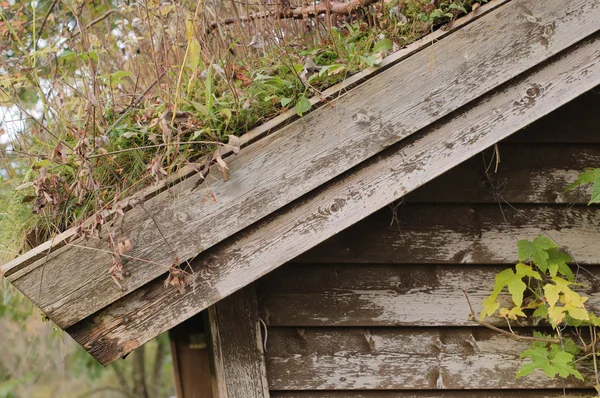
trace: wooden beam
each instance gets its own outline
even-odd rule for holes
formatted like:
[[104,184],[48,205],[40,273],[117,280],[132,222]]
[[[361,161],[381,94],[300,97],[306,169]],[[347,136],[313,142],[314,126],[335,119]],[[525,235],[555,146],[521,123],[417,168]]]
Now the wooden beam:
[[[580,95],[600,83],[600,37],[594,36],[498,90],[491,92],[479,101],[458,111],[440,123],[425,130],[412,140],[402,142],[278,212],[200,255],[192,264],[196,276],[194,288],[181,295],[175,289],[164,289],[162,277],[68,329],[69,334],[102,363],[110,363],[163,331],[167,330],[341,231],[483,150]],[[543,83],[543,90],[536,90]]]
[[[173,265],[187,260],[304,195],[385,149],[409,136],[587,37],[600,29],[600,9],[587,0],[547,0],[542,3],[525,0],[514,0],[406,59],[322,107],[252,145],[229,162],[232,179],[226,183],[211,173],[207,183],[195,190],[199,177],[192,178],[134,208],[116,223],[104,226],[104,234],[110,229],[117,234],[116,241],[127,239],[133,244],[125,265],[127,278],[121,282],[123,289],[117,287],[107,272],[113,261],[105,239],[76,240],[28,265],[5,269],[8,279],[61,328],[68,327],[163,274]],[[543,81],[532,85],[519,108],[527,108],[552,87]]]
[[257,309],[256,294],[252,284],[209,308],[208,313],[208,322],[210,326],[210,337],[213,366],[213,397],[218,398],[269,398],[269,390],[266,375],[265,360],[263,348],[264,343]]
[[204,330],[202,316],[199,314],[183,323],[170,330],[169,333],[175,378],[175,388],[177,398],[213,398],[210,365],[206,337],[207,335]]
[[[359,326],[366,327],[386,327],[407,326],[436,327],[477,326],[469,318],[470,309],[463,292],[465,288],[475,311],[479,316],[482,302],[491,292],[496,274],[510,266],[506,265],[477,265],[463,264],[459,265],[363,264],[288,264],[257,281],[257,290],[260,316],[268,326],[303,327]],[[588,267],[584,270],[575,267],[578,282],[583,283],[579,291],[591,298],[585,305],[593,313],[600,313],[600,290],[597,282],[600,278],[600,267]],[[506,319],[494,317],[486,320],[500,327],[506,327]],[[507,294],[500,297],[504,305],[509,305],[510,300]]]
[[[505,389],[534,389],[579,388],[592,385],[592,372],[585,369],[593,369],[591,362],[579,365],[587,384],[570,377],[566,379],[545,377],[541,371],[537,371],[526,377],[515,379],[515,375],[521,364],[527,362],[518,356],[529,347],[529,342],[516,340],[488,329],[478,328],[344,328],[269,328],[269,337],[266,350],[267,370],[270,385],[273,390],[378,390]],[[533,330],[516,330],[530,337]]]

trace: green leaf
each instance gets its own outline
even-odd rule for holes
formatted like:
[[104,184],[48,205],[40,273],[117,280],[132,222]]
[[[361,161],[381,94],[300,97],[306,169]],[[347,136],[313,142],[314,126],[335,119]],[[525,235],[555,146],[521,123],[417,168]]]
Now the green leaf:
[[591,198],[588,204],[600,203],[600,173],[596,173],[593,183],[592,193]]
[[[189,67],[192,72],[196,72],[203,62],[202,63],[201,56],[201,47],[199,42],[197,38],[193,37],[190,41],[188,45],[189,46],[188,51],[188,57],[187,62]],[[204,65],[203,66],[204,69]]]
[[375,53],[385,51],[390,51],[393,47],[393,41],[387,38],[383,38],[376,42],[374,46],[373,51]]
[[375,65],[378,59],[373,55],[369,55],[371,56],[361,56],[360,59],[366,64],[370,67],[376,66]]
[[549,353],[545,346],[538,346],[534,348],[530,348],[522,353],[520,356],[522,359],[527,358],[531,358],[531,363],[522,365],[516,374],[516,378],[522,377],[527,375],[537,369],[541,369],[548,377],[553,378],[556,372],[550,362]]
[[326,73],[327,76],[331,76],[339,73],[343,71],[346,67],[345,65],[341,64],[333,64],[331,65],[327,65],[322,67],[322,68],[319,72],[319,77],[323,77]]
[[551,344],[550,355],[550,360],[555,370],[561,377],[565,378],[569,376],[569,375],[573,375],[580,380],[584,380],[582,375],[575,368],[574,359],[574,355],[570,353],[563,350],[560,344]]
[[[549,350],[544,342],[534,342],[526,351],[521,354],[521,358],[530,358],[531,362],[522,365],[516,375],[517,378],[529,375],[532,372],[537,369],[541,369],[549,378],[554,378],[557,374],[561,377],[565,378],[573,374],[577,379],[584,380],[579,371],[576,371],[573,352],[567,352],[567,345],[569,346],[568,350],[573,350],[574,341],[566,342],[571,339],[565,339],[565,350],[558,344],[550,344]],[[549,338],[550,336],[541,335],[541,337]]]
[[311,109],[312,105],[309,99],[307,99],[303,94],[298,100],[294,108],[297,114],[300,116],[307,112]]
[[585,171],[580,173],[576,181],[569,185],[565,190],[565,192],[569,191],[581,185],[591,183],[596,179],[596,176],[600,174],[600,169],[586,169]]
[[572,257],[567,253],[562,251],[557,248],[551,248],[547,250],[548,257],[547,261],[548,265],[548,269],[551,276],[555,276],[559,273],[566,277],[569,281],[574,282],[574,277],[573,273],[567,262],[573,261]]
[[495,276],[495,281],[494,288],[491,295],[482,302],[483,310],[480,316],[482,321],[486,316],[492,316],[500,306],[497,300],[498,295],[506,286],[516,307],[521,307],[523,302],[523,295],[527,286],[522,279],[526,277],[531,277],[538,280],[542,279],[539,273],[526,264],[518,263],[515,268],[515,271],[508,269],[504,270]]
[[548,268],[548,260],[549,256],[547,250],[552,248],[556,248],[558,246],[551,240],[539,234],[532,242],[527,240],[519,240],[517,244],[518,250],[518,256],[520,261],[528,261],[530,258],[534,263],[542,272],[546,272]]
[[[567,311],[570,317],[578,320],[589,321],[589,313],[585,308],[584,304],[589,298],[583,297],[569,287],[573,283],[559,277],[552,277],[554,284],[548,283],[543,288],[545,297],[549,307],[548,312],[548,317],[551,324],[555,327],[564,320]],[[561,303],[562,306],[556,305]]]
[[126,77],[130,77],[132,73],[122,70],[116,72],[109,75],[109,81],[111,85],[116,85],[121,84],[124,82],[124,78]]
[[287,107],[285,106],[289,105],[292,100],[292,98],[284,97],[282,97],[280,101],[282,107]]

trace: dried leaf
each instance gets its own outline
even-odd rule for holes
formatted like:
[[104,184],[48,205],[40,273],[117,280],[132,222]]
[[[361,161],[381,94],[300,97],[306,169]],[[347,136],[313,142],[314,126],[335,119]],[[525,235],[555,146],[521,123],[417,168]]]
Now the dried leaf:
[[229,173],[229,169],[227,164],[222,158],[220,153],[218,149],[216,150],[214,157],[221,172],[223,177],[223,181],[228,181],[230,177]]
[[232,135],[228,135],[228,145],[231,149],[234,154],[235,154],[239,153],[241,145],[241,140],[238,136]]
[[55,147],[52,152],[51,159],[52,160],[58,160],[59,162],[63,162],[66,157],[65,153],[64,152],[64,148],[63,143],[59,141]]
[[153,143],[153,144],[158,145],[158,135],[156,134],[151,134],[148,136],[148,140]]
[[129,239],[125,239],[125,240],[120,241],[117,246],[118,251],[120,255],[122,255],[128,252],[132,249],[132,244],[130,240]]
[[32,182],[27,182],[20,185],[15,188],[15,191],[20,191],[28,188],[33,186],[35,184]]

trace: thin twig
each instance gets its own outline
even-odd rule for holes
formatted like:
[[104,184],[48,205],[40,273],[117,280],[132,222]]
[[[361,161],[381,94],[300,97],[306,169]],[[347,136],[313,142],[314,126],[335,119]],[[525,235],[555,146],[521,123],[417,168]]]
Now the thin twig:
[[517,340],[530,341],[539,341],[549,343],[559,344],[561,340],[557,339],[552,339],[518,335],[507,331],[476,319],[475,313],[472,306],[469,298],[465,289],[462,289],[468,303],[470,310],[469,319],[474,322],[481,326],[495,331],[504,335],[512,338]]
[[[117,9],[113,9],[115,8],[109,10],[86,25],[84,29],[88,29],[93,26],[102,21],[112,14],[113,13],[117,13],[121,14],[121,12]],[[81,29],[76,32],[70,37],[72,39],[76,37],[80,34],[82,30]]]
[[131,151],[148,149],[157,148],[175,145],[200,144],[217,145],[233,147],[231,145],[214,141],[190,141],[186,142],[180,142],[166,143],[151,145],[136,147],[128,148],[116,151],[109,152],[91,155],[87,159],[91,159],[100,157],[113,155]]

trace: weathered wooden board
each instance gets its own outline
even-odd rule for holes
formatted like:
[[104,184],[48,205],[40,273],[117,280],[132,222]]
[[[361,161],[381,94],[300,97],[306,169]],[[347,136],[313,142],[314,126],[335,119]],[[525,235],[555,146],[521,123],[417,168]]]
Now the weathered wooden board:
[[517,261],[517,239],[532,239],[543,233],[570,252],[576,261],[582,264],[600,264],[600,208],[583,206],[571,207],[567,205],[551,206],[506,205],[501,208],[498,204],[480,205],[442,204],[400,204],[395,210],[388,208],[340,233],[299,257],[296,261],[307,262],[359,263],[422,263],[438,263],[513,264]]
[[[260,317],[270,326],[292,326],[296,327],[327,326],[476,326],[469,318],[470,309],[462,289],[467,291],[470,300],[478,316],[481,309],[481,303],[491,293],[495,275],[509,266],[451,265],[358,264],[288,264],[257,281]],[[580,270],[577,279],[585,285],[581,290],[591,299],[586,303],[589,310],[600,313],[600,268],[589,266],[586,271]],[[498,318],[489,318],[488,322],[502,327],[506,326],[506,320]],[[503,301],[508,304],[508,297],[504,296]]]
[[[404,202],[459,203],[530,203],[534,204],[571,203],[587,204],[591,196],[591,185],[565,193],[565,188],[577,179],[578,174],[585,168],[600,166],[600,145],[508,144],[498,145],[500,160],[496,173],[495,150],[491,148],[452,169],[403,198]],[[574,132],[572,136],[579,136],[579,132]],[[600,114],[600,95],[598,105]]]
[[565,105],[555,112],[525,128],[523,131],[508,138],[507,142],[570,143],[579,143],[596,144],[600,143],[600,87],[597,87],[573,101]]
[[269,388],[267,383],[263,342],[257,308],[256,296],[254,285],[250,285],[209,308],[208,312],[212,358],[214,363],[213,386],[213,397],[218,398],[269,398]]
[[[172,289],[164,289],[161,278],[66,330],[101,363],[109,363],[166,330],[190,317],[372,213],[422,185],[472,156],[560,106],[600,83],[600,43],[596,35],[502,89],[491,93],[476,104],[462,109],[441,123],[426,130],[409,142],[403,142],[307,195],[300,200],[200,255],[192,264],[196,276],[194,288],[181,295]],[[538,82],[552,82],[533,99],[527,91]]]
[[[383,59],[380,65],[376,67],[370,67],[356,74],[349,77],[309,99],[313,106],[313,110],[325,104],[329,104],[331,100],[342,95],[350,89],[385,70],[469,23],[483,16],[511,0],[491,0],[472,12],[447,25],[428,34],[398,51],[391,54]],[[139,201],[144,202],[171,188],[183,180],[192,177],[198,173],[198,165],[189,165],[155,184],[144,189],[121,201],[121,210],[128,211],[131,207],[130,203]],[[76,236],[76,228],[71,228],[63,233],[20,256],[16,259],[2,266],[2,273],[10,274],[40,258],[46,256],[48,252],[58,249]],[[243,148],[265,136],[271,132],[290,123],[299,118],[294,109],[290,110],[258,126],[239,137],[240,144]],[[226,158],[233,154],[231,148],[224,147],[221,153],[222,157]],[[114,211],[107,211],[108,216],[113,215]],[[202,164],[201,160],[198,164]]]
[[[516,371],[524,361],[518,357],[530,345],[487,329],[477,328],[454,328],[450,329],[420,328],[270,328],[266,352],[267,370],[270,387],[274,390],[347,390],[370,389],[378,390],[395,389],[538,389],[563,387],[563,380],[545,378],[542,373],[534,372],[528,377],[515,379]],[[565,387],[581,387],[582,383],[570,378],[564,383]]]
[[542,390],[538,391],[516,390],[479,390],[439,391],[336,391],[278,391],[270,393],[272,398],[513,398],[517,397],[522,398],[591,398],[595,397],[597,393],[593,390],[578,390],[570,389],[566,391],[561,390]]
[[[231,180],[224,182],[211,173],[208,183],[194,190],[198,177],[191,178],[171,190],[162,193],[131,210],[117,224],[103,229],[117,232],[116,240],[129,239],[134,247],[125,266],[127,278],[122,283],[124,291],[117,287],[107,272],[113,260],[104,240],[75,241],[83,248],[69,244],[14,272],[8,267],[5,271],[10,281],[24,293],[60,327],[65,328],[104,307],[164,273],[174,262],[185,261],[328,181],[399,141],[592,34],[600,29],[600,8],[586,0],[548,0],[543,3],[515,0],[426,48],[315,111],[254,144],[230,162]],[[531,86],[518,108],[522,111],[552,87],[541,80]]]

